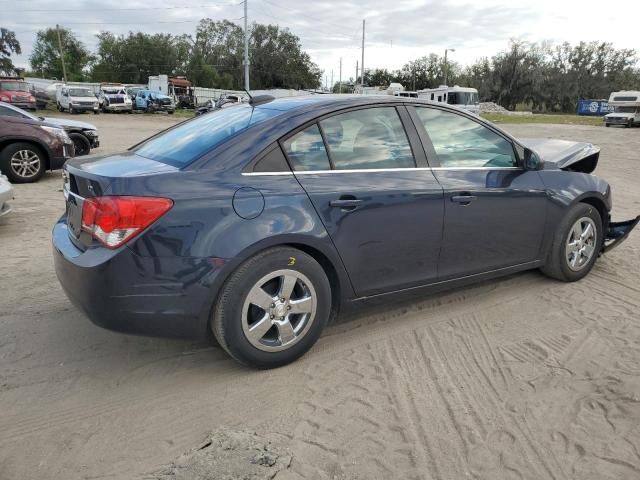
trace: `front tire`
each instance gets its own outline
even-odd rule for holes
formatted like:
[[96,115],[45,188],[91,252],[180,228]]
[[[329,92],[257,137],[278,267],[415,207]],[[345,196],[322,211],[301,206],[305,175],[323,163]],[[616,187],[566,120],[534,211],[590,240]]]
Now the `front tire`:
[[599,254],[603,240],[603,232],[602,219],[597,209],[590,205],[583,203],[578,203],[571,208],[560,224],[555,234],[547,264],[541,269],[544,274],[561,281],[568,282],[578,281],[587,275],[592,268]]
[[74,132],[69,134],[70,139],[73,141],[75,150],[75,156],[77,157],[87,155],[90,153],[91,146],[89,141],[82,133]]
[[0,152],[0,170],[5,173],[12,183],[32,183],[37,181],[44,175],[46,158],[42,150],[29,143],[18,142],[7,146]]
[[245,262],[232,274],[223,287],[214,309],[211,327],[218,342],[234,359],[248,366],[264,369],[282,366],[295,361],[310,349],[319,337],[329,318],[332,302],[332,294],[328,279],[322,267],[308,254],[290,247],[277,247],[258,254]]

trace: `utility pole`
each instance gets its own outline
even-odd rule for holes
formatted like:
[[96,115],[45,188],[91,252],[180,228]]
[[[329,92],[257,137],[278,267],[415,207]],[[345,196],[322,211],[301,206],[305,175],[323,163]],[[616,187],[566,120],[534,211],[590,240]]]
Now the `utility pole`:
[[244,84],[245,84],[244,88],[248,91],[250,90],[249,69],[249,51],[248,47],[249,43],[248,20],[248,0],[244,0],[244,28],[245,32],[244,45],[244,75],[245,79]]
[[342,57],[340,57],[340,61],[339,78],[339,94],[343,93],[342,92]]
[[332,69],[331,74],[331,79],[330,83],[331,87],[331,92],[333,92],[334,84],[334,72]]
[[65,84],[67,80],[66,72],[66,69],[63,52],[61,38],[59,26],[60,25],[56,24],[57,38],[58,40],[59,52],[61,60],[63,72],[63,77]]
[[365,19],[363,19],[362,42],[362,51],[361,70],[362,74],[361,75],[361,86],[364,92],[364,76],[365,72],[364,63],[364,59],[365,37]]
[[447,56],[447,52],[450,51],[455,52],[455,49],[445,49],[444,64],[444,82],[445,86],[447,86],[448,68]]

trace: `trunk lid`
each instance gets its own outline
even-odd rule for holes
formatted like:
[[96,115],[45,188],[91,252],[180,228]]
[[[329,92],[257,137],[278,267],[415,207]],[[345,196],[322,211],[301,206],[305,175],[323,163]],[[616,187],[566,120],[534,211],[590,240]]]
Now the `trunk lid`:
[[589,173],[593,172],[597,166],[600,150],[598,146],[589,143],[552,139],[537,139],[526,138],[518,140],[522,145],[534,151],[543,159],[545,163],[562,170]]
[[[177,172],[178,168],[164,163],[142,157],[132,152],[127,152],[121,154],[97,156],[90,156],[74,159],[66,163],[63,169],[63,188],[66,204],[66,215],[70,239],[79,249],[84,250],[95,243],[92,236],[82,230],[82,213],[84,200],[88,198],[107,195],[111,194],[113,182],[121,179]],[[132,196],[140,192],[131,192]]]

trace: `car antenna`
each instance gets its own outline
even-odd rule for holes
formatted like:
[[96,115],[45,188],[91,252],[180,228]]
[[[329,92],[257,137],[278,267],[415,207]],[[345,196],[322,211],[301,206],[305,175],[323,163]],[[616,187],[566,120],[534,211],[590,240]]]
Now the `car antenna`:
[[250,93],[246,88],[243,88],[244,92],[245,91],[248,96],[250,100],[249,104],[250,102],[251,104],[251,100],[253,99],[253,97]]

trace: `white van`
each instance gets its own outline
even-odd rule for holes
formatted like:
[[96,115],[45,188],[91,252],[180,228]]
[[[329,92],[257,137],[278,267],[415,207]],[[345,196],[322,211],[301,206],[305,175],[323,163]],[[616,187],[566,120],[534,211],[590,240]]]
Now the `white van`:
[[424,99],[440,103],[444,103],[462,108],[475,114],[479,114],[479,97],[477,89],[457,86],[449,87],[445,85],[441,85],[439,88],[418,90],[418,98]]
[[608,103],[610,108],[614,109],[612,113],[605,115],[604,119],[606,127],[613,125],[622,125],[626,127],[632,127],[640,124],[640,91],[620,91],[611,93]]
[[78,113],[91,111],[95,114],[99,114],[99,103],[92,89],[87,87],[68,85],[61,85],[57,88],[56,95],[57,108],[60,112],[69,111],[69,113]]

